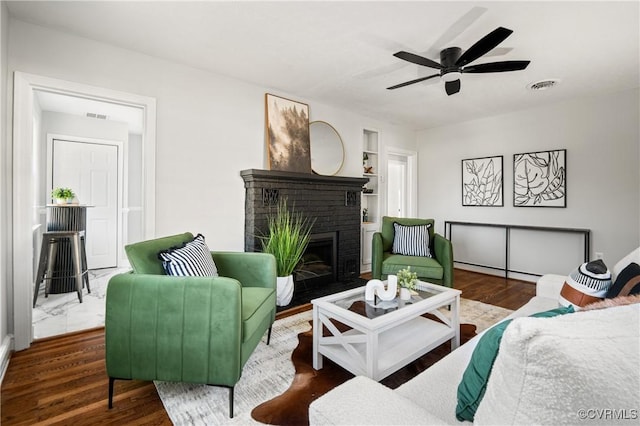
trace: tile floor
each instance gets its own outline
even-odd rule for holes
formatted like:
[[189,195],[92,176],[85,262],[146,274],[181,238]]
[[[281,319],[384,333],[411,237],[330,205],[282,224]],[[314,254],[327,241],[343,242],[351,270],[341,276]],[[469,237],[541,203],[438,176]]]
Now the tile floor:
[[33,332],[33,338],[38,339],[101,326],[104,326],[106,289],[110,277],[129,269],[108,268],[110,269],[89,270],[90,295],[85,288],[83,292],[83,302],[79,303],[76,293],[51,294],[45,299],[44,294],[44,286],[41,287],[32,316]]

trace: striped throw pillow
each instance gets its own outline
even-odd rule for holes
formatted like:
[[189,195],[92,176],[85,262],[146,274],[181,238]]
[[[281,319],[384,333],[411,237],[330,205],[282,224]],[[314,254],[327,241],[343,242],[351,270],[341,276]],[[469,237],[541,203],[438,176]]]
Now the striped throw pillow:
[[410,256],[433,257],[430,250],[429,229],[432,224],[418,225],[413,225],[407,226],[394,222],[394,228],[395,232],[392,250],[393,254],[397,254]]
[[183,246],[161,251],[158,255],[162,261],[166,274],[172,276],[218,276],[217,268],[212,258],[210,251],[205,242],[205,238],[202,234],[198,234],[192,241],[187,243]]

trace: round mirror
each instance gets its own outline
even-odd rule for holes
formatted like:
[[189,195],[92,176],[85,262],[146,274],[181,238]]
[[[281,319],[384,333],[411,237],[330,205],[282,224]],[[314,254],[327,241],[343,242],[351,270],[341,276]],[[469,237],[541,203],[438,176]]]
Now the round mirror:
[[328,123],[323,121],[314,121],[309,124],[310,138],[311,164],[313,172],[322,175],[335,175],[341,170],[344,160],[344,148],[342,140],[335,128]]

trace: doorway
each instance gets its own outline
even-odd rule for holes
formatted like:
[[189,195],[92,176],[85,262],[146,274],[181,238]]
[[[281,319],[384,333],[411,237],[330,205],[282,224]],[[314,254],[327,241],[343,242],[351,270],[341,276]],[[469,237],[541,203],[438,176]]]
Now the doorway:
[[[34,282],[33,262],[25,262],[25,259],[33,260],[37,249],[34,236],[37,219],[42,217],[42,204],[34,204],[33,200],[37,199],[43,169],[39,166],[42,154],[34,143],[37,133],[34,129],[38,107],[35,92],[59,94],[70,98],[101,103],[107,105],[131,107],[141,111],[143,131],[140,139],[138,161],[135,165],[136,171],[140,176],[140,206],[136,206],[136,211],[141,219],[140,238],[150,238],[154,236],[155,222],[155,144],[156,100],[152,98],[118,91],[19,72],[14,72],[13,172],[13,267],[14,277],[13,288],[14,348],[20,350],[29,347],[33,338],[31,302]],[[128,200],[124,199],[118,207],[117,215],[126,223],[129,212]],[[126,185],[128,163],[123,174]],[[120,247],[116,247],[117,252],[123,251]],[[121,247],[126,241],[118,242]]]
[[386,215],[396,217],[415,217],[417,213],[416,208],[417,186],[416,166],[418,153],[396,148],[388,148],[386,158],[387,166]]

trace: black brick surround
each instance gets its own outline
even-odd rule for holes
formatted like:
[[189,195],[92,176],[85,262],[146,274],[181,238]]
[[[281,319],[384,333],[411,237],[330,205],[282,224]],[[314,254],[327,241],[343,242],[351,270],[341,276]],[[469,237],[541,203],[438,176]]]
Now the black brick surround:
[[289,206],[295,206],[295,210],[315,220],[311,234],[337,233],[337,280],[343,281],[358,277],[360,273],[360,212],[362,186],[369,180],[365,178],[327,176],[279,171],[250,169],[241,171],[241,175],[245,183],[245,251],[260,251],[260,242],[256,236],[266,233],[267,215],[277,204],[280,198],[286,198]]

